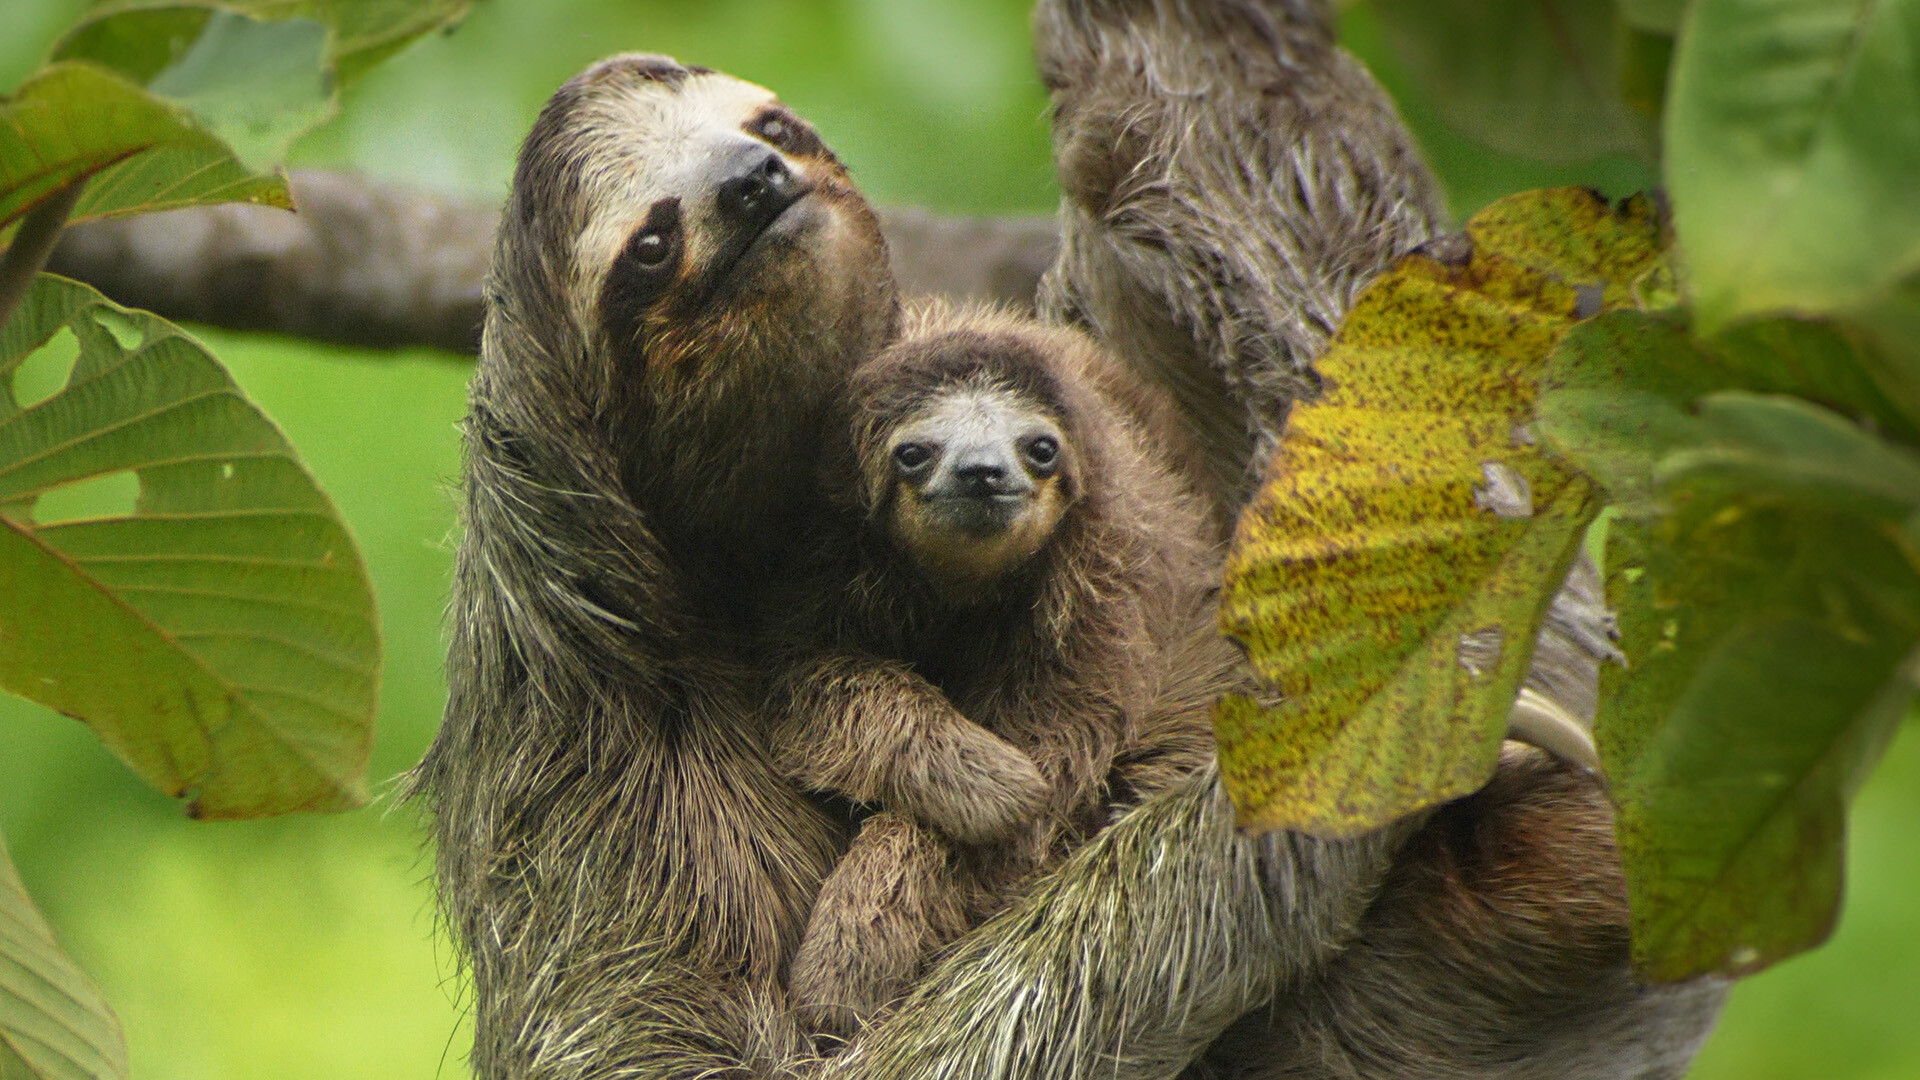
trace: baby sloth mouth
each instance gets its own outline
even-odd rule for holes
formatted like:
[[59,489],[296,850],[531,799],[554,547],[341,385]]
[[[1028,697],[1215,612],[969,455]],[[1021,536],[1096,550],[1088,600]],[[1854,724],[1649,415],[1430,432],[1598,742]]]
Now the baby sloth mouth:
[[1004,532],[1013,527],[1031,502],[1031,491],[1008,494],[978,494],[934,495],[928,500],[935,514],[948,528],[978,538],[988,538]]

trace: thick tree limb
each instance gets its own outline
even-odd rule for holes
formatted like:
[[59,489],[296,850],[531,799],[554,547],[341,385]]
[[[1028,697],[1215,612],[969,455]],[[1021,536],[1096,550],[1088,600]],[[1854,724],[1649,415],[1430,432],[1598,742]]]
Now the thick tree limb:
[[[53,253],[48,269],[92,284],[115,301],[175,319],[371,347],[429,346],[468,354],[477,350],[484,278],[500,207],[487,201],[445,196],[339,173],[301,172],[292,177],[297,214],[240,204],[190,209],[76,226],[68,230]],[[1051,218],[948,218],[913,208],[882,211],[897,278],[908,293],[933,293],[1031,306],[1037,280],[1053,259],[1057,241]]]

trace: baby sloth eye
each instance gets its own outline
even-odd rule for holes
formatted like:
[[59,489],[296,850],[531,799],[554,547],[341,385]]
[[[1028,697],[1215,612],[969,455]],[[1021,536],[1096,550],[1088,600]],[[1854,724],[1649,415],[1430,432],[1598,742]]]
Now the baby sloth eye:
[[777,145],[784,145],[786,140],[790,138],[792,131],[790,125],[784,120],[776,116],[762,121],[759,126],[759,134],[768,141]]
[[926,444],[907,442],[894,447],[893,456],[896,466],[902,473],[909,474],[922,470],[929,464],[933,456],[933,449]]
[[1038,436],[1028,441],[1024,449],[1025,456],[1030,464],[1040,471],[1050,472],[1057,462],[1059,451],[1058,441],[1050,436]]

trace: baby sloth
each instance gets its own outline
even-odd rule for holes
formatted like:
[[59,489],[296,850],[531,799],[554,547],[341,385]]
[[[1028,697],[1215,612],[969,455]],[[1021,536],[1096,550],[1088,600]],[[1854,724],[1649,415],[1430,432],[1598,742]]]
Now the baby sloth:
[[790,996],[814,1031],[842,1038],[911,984],[932,952],[1011,900],[1021,882],[1105,825],[1111,806],[1131,802],[1205,761],[1213,744],[1207,705],[1232,667],[1232,654],[1213,629],[1213,585],[1219,558],[1206,508],[1158,455],[1174,436],[1146,389],[1082,334],[996,313],[935,307],[913,313],[899,341],[855,372],[824,473],[835,515],[811,530],[799,571],[770,614],[779,674],[770,703],[778,765],[801,786],[874,809],[822,888],[789,975]]

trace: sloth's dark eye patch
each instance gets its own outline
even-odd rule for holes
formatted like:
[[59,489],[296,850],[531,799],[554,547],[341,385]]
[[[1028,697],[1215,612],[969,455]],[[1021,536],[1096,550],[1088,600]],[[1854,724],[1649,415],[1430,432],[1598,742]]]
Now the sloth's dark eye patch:
[[630,236],[610,274],[610,278],[625,277],[636,285],[646,280],[669,277],[676,266],[684,249],[684,240],[680,202],[677,198],[665,198],[653,203],[646,218]]
[[759,112],[747,126],[748,131],[784,152],[797,156],[827,156],[824,145],[810,126],[785,107],[773,106]]
[[684,254],[685,240],[679,199],[666,197],[654,203],[640,226],[633,232],[610,268],[601,290],[601,312],[603,326],[614,342],[631,340],[637,333],[642,315],[671,289]]

